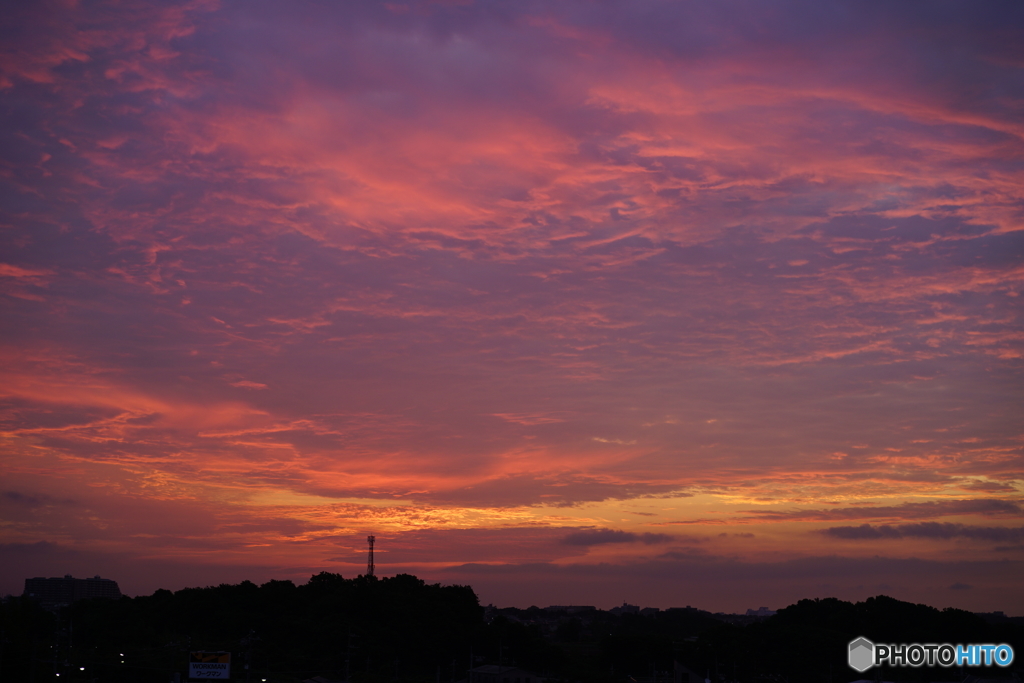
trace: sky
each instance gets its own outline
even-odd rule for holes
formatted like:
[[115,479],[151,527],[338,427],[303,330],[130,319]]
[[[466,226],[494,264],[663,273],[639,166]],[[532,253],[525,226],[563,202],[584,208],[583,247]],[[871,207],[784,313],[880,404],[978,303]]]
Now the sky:
[[726,613],[825,596],[857,601],[878,594],[939,606],[1024,615],[1024,5],[1016,1],[492,0],[433,2],[47,0],[4,4],[0,46],[0,594],[20,594],[27,576],[103,575],[132,595],[191,586],[366,572],[366,535],[377,538],[377,575],[412,573],[428,581],[472,585],[485,605],[692,606]]

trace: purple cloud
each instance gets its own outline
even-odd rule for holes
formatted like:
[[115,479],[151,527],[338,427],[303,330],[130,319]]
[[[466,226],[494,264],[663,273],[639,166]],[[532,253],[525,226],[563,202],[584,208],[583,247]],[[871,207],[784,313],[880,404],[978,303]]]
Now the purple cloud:
[[638,542],[648,545],[673,542],[677,538],[667,534],[649,533],[635,533],[612,529],[594,529],[575,532],[565,536],[562,542],[567,545],[584,546],[625,543],[634,543]]
[[908,537],[913,538],[943,539],[960,538],[1004,542],[1024,539],[1024,527],[984,527],[952,523],[924,522],[911,524],[873,526],[867,523],[856,527],[832,527],[822,530],[828,535],[838,538],[856,540],[900,538]]

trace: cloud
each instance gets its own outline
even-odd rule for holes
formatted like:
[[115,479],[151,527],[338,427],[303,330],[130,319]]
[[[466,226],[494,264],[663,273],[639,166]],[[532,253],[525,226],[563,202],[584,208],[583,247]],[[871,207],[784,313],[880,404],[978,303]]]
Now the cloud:
[[866,539],[889,538],[899,538],[903,535],[897,530],[890,526],[884,525],[878,527],[874,527],[869,524],[864,524],[857,527],[833,527],[823,530],[822,532],[838,538],[859,540]]
[[630,543],[640,542],[647,545],[667,543],[676,540],[672,535],[653,533],[636,533],[610,529],[594,529],[580,531],[569,534],[561,542],[567,545],[584,546],[590,546],[607,544]]
[[872,506],[803,510],[750,510],[751,519],[778,520],[819,520],[823,521],[845,519],[908,519],[960,515],[977,515],[993,517],[1019,517],[1022,510],[1021,505],[1014,500],[982,499],[972,499],[933,501],[918,503],[905,503],[895,506]]
[[19,505],[23,505],[29,507],[34,507],[42,504],[42,498],[32,495],[28,495],[15,491],[4,491],[0,495],[7,500]]
[[564,419],[548,415],[538,414],[505,414],[497,413],[493,415],[502,419],[508,422],[521,424],[529,426],[562,422],[566,421]]
[[247,380],[240,380],[242,381],[232,382],[231,385],[236,387],[252,389],[266,389],[268,385],[261,383],[255,382]]
[[1024,539],[1024,527],[989,527],[975,526],[953,523],[924,522],[891,526],[887,525],[873,526],[867,523],[856,527],[832,527],[822,530],[822,533],[838,538],[853,540],[890,539],[907,537],[912,538],[944,539],[959,538],[1003,542]]

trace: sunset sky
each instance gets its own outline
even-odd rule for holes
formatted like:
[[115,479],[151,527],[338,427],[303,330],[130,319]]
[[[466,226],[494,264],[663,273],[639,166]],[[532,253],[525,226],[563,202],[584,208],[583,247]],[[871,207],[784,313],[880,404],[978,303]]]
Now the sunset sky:
[[26,576],[103,575],[133,596],[165,588],[365,572],[367,533],[376,534],[378,572],[474,586],[483,603],[684,606],[730,612],[827,596],[857,601],[880,593],[937,606],[1024,614],[1024,4],[1020,2],[670,0],[167,2],[65,0],[6,4],[0,13],[0,594],[21,593]]

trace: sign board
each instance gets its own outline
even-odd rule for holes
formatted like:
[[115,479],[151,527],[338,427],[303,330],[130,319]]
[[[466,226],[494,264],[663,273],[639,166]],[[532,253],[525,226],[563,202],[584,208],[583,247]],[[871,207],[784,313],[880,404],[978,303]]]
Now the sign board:
[[230,679],[230,652],[191,652],[190,657],[188,674],[190,679]]

